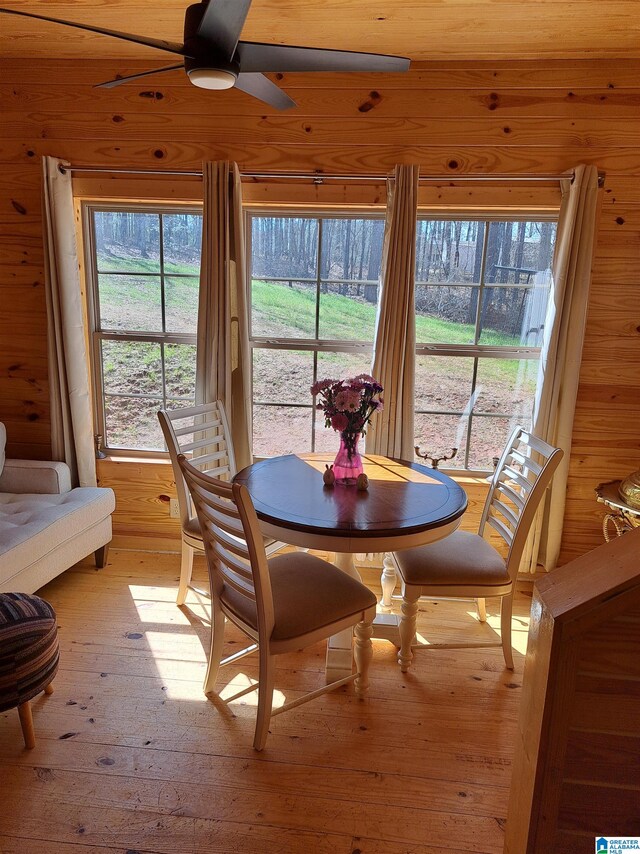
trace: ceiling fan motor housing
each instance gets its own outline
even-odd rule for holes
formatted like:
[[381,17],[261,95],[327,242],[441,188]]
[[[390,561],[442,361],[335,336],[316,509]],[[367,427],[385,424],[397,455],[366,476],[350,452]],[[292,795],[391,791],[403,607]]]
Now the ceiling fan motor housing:
[[185,68],[191,82],[203,88],[218,89],[232,88],[240,70],[238,61],[213,52],[210,44],[198,36],[198,29],[207,6],[205,2],[189,5],[186,11],[184,30],[184,44],[186,56],[184,60]]

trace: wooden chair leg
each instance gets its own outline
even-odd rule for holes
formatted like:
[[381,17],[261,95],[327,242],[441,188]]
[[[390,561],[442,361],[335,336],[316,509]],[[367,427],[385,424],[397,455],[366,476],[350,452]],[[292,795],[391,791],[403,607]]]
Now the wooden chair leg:
[[274,657],[261,648],[260,653],[258,700],[257,718],[253,745],[255,750],[260,751],[264,748],[267,739],[272,708],[274,684]]
[[415,638],[418,607],[418,600],[420,597],[420,588],[403,587],[403,602],[401,608],[401,617],[399,627],[401,645],[398,655],[398,660],[402,672],[407,672],[413,658],[413,652],[411,648]]
[[483,598],[478,598],[476,601],[478,616],[479,621],[483,623],[486,622],[486,600]]
[[512,646],[512,618],[513,592],[507,596],[502,597],[501,602],[501,636],[503,652],[507,669],[513,670],[514,666]]
[[51,683],[44,688],[44,692],[46,695],[50,695],[54,692],[53,683]]
[[96,567],[100,569],[106,567],[107,563],[109,549],[109,545],[108,543],[103,546],[94,552],[94,556],[95,562]]
[[361,621],[355,627],[355,639],[354,654],[358,676],[354,682],[355,692],[359,697],[363,697],[369,689],[369,680],[368,676],[370,664],[373,656],[373,650],[371,638],[373,634],[373,627],[371,622],[367,621]]
[[26,750],[35,748],[35,736],[30,702],[28,701],[18,706],[18,711]]
[[182,543],[180,576],[179,589],[176,601],[177,605],[184,605],[188,590],[191,580],[193,567],[194,549],[183,541]]
[[224,639],[225,621],[225,616],[214,598],[211,605],[211,638],[210,651],[206,675],[204,685],[204,693],[207,694],[214,691],[220,666],[222,655]]

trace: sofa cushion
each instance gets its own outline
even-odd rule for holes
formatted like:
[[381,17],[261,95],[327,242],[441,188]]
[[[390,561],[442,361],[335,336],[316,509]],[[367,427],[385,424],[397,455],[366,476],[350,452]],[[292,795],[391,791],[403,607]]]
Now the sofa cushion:
[[63,462],[14,459],[5,459],[4,469],[0,477],[0,493],[23,494],[39,494],[64,493],[71,490],[70,468]]
[[6,429],[4,424],[0,421],[0,476],[2,472],[4,466],[5,460],[6,433]]
[[81,487],[62,494],[0,494],[0,579],[13,575],[18,567],[25,568],[110,515],[116,506],[113,490],[94,487]]

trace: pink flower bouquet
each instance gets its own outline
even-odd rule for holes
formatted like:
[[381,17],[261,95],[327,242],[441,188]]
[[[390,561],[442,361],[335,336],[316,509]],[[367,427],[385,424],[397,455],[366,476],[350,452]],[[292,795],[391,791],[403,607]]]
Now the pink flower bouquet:
[[311,387],[311,395],[321,398],[316,407],[324,411],[325,425],[341,433],[346,432],[364,436],[366,426],[369,422],[373,413],[383,408],[383,401],[381,395],[383,388],[374,378],[367,374],[361,374],[353,378],[342,380],[324,379],[317,382]]
[[367,374],[361,374],[353,378],[342,380],[324,379],[317,382],[311,387],[312,396],[320,398],[316,408],[323,410],[325,417],[325,426],[330,427],[340,433],[341,439],[340,449],[334,465],[336,480],[343,482],[352,482],[363,470],[362,461],[357,451],[357,444],[360,437],[366,434],[366,426],[370,421],[373,413],[383,408],[382,387],[374,378]]

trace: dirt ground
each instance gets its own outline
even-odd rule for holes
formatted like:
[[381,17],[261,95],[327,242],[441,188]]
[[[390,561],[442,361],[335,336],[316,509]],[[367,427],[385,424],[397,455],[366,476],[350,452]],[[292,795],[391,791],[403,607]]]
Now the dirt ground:
[[[527,381],[536,366],[531,362],[520,385],[501,380],[500,374],[484,378],[479,369],[476,408],[486,414],[472,416],[469,458],[465,461],[464,450],[469,422],[467,416],[438,414],[415,414],[415,437],[421,451],[437,455],[448,454],[455,445],[460,448],[459,455],[445,466],[463,468],[491,470],[493,458],[501,453],[509,433],[517,423],[529,421],[532,402],[532,383]],[[265,401],[277,400],[285,405],[279,406],[258,405],[254,407],[254,453],[260,457],[310,450],[310,426],[313,415],[309,390],[313,376],[312,359],[310,355],[271,350],[261,350],[255,367],[254,399]],[[418,362],[415,395],[416,409],[443,410],[464,412],[469,403],[472,367],[470,359],[421,357]],[[325,374],[336,378],[350,376],[369,369],[369,357],[335,354],[331,372]],[[339,435],[329,428],[325,428],[322,413],[318,411],[315,415],[315,449],[321,451],[338,451]],[[515,412],[511,418],[498,417],[497,413]],[[286,405],[309,403],[307,408]],[[326,376],[320,369],[318,378]]]

